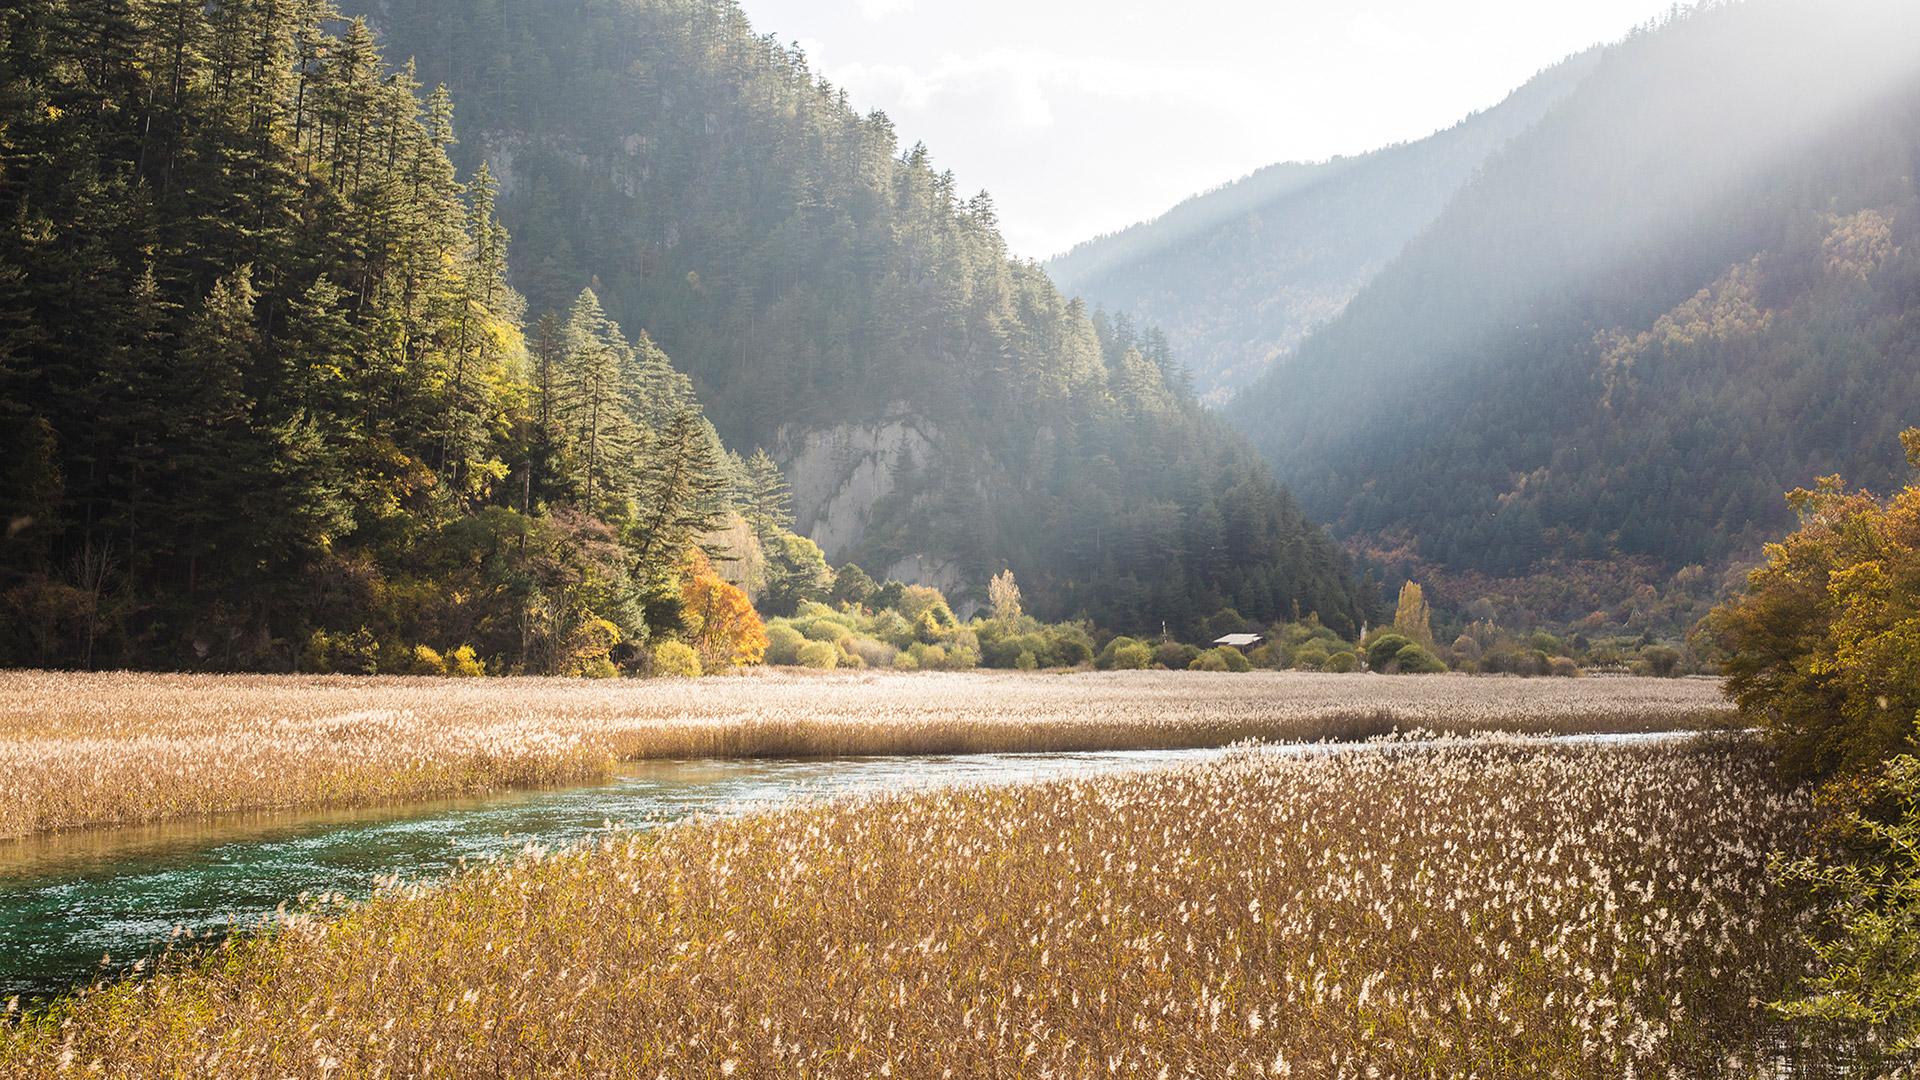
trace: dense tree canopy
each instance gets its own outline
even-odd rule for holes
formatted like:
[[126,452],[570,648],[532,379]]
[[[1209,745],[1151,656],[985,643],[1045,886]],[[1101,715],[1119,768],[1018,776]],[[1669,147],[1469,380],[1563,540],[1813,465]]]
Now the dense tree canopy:
[[183,2],[168,0],[25,0],[0,11],[0,524],[0,660],[48,664],[132,664],[396,671],[469,644],[498,670],[604,672],[654,632],[680,630],[682,561],[729,509],[732,472],[686,381],[647,338],[631,344],[586,291],[525,341],[522,300],[506,282],[508,235],[494,213],[499,184],[484,167],[462,182],[447,154],[455,144],[453,99],[443,88],[424,94],[412,69],[385,66],[368,25],[339,18],[322,0]]

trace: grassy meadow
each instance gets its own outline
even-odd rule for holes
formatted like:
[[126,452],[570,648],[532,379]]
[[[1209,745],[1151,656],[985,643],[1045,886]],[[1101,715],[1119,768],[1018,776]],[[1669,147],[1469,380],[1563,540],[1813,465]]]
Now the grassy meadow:
[[1241,741],[1352,739],[1401,730],[1534,733],[1647,732],[1712,726],[1732,717],[1712,681],[1635,679],[1526,680],[1284,673],[874,674],[820,676],[776,672],[705,681],[190,676],[0,672],[0,838],[89,826],[151,822],[232,811],[362,806],[598,779],[624,760],[759,756],[771,757],[1208,747]]
[[614,836],[597,846],[472,869],[437,889],[394,887],[377,899],[164,965],[156,976],[99,987],[0,1035],[0,1075],[42,1076],[64,1068],[112,1076],[640,1076],[1751,1077],[1769,1075],[1761,1009],[1799,968],[1795,906],[1771,883],[1768,852],[1793,846],[1812,810],[1805,795],[1784,789],[1759,745],[1741,736],[1638,746],[1543,746],[1494,737],[1302,759],[1249,749],[1209,764],[1069,781],[847,800]]

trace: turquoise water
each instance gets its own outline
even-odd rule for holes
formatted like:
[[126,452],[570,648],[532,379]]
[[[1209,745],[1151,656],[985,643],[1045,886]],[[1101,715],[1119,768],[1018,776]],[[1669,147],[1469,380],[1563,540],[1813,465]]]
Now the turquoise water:
[[[377,876],[420,882],[443,878],[462,864],[517,852],[530,842],[555,847],[586,840],[611,827],[650,827],[703,812],[725,813],[800,798],[970,783],[1000,783],[1176,764],[1218,757],[1220,749],[846,759],[689,761],[634,764],[606,784],[360,811],[253,815],[137,828],[84,831],[0,844],[0,1001],[17,993],[30,1000],[54,995],[157,954],[179,926],[201,934],[256,927],[282,904],[296,907],[301,894],[365,897]],[[1674,737],[1629,735],[1532,740],[1544,744],[1628,744]],[[1304,755],[1364,751],[1367,744],[1316,744],[1278,748],[1278,752]]]
[[200,933],[254,927],[283,903],[294,905],[302,893],[367,896],[377,875],[419,882],[444,877],[461,863],[515,852],[531,842],[557,847],[589,838],[612,825],[651,826],[703,812],[723,812],[795,798],[971,782],[1005,782],[1198,760],[1218,750],[784,761],[694,761],[633,764],[607,784],[366,811],[248,816],[144,828],[87,831],[0,844],[0,1000],[18,993],[32,999],[82,985],[105,970],[116,973],[160,950],[178,926]]

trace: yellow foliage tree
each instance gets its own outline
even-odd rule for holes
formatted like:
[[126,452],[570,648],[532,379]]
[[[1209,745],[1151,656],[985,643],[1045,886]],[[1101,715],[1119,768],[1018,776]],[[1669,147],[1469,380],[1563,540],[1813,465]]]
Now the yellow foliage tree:
[[682,617],[690,643],[698,653],[705,669],[710,671],[759,664],[765,657],[769,642],[766,627],[745,592],[719,577],[704,554],[696,550],[686,567],[681,590]]
[[1434,641],[1431,623],[1431,610],[1420,585],[1409,581],[1403,587],[1399,596],[1394,623],[1395,629],[1402,635],[1429,650],[1433,649]]
[[[1746,595],[1716,612],[1711,623],[1732,658],[1725,664],[1729,691],[1748,716],[1775,735],[1787,767],[1797,775],[1814,776],[1875,768],[1893,755],[1920,750],[1914,727],[1920,716],[1920,484],[1912,485],[1886,503],[1864,492],[1849,491],[1839,477],[1827,477],[1813,490],[1796,491],[1790,497],[1802,520],[1797,532],[1767,549],[1767,563],[1751,574]],[[1920,470],[1919,429],[1902,436],[1910,458]]]
[[1010,568],[991,579],[989,586],[989,598],[992,617],[1000,621],[1011,621],[1019,619],[1023,613],[1023,601],[1021,591]]

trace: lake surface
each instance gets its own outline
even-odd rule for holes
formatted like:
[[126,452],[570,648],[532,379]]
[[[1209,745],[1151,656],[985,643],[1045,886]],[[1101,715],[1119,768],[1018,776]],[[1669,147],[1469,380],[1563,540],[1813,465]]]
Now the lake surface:
[[[340,893],[355,900],[370,894],[374,878],[395,875],[410,883],[444,878],[462,864],[520,851],[529,842],[556,847],[590,839],[611,827],[652,827],[700,813],[732,812],[802,798],[975,783],[1005,783],[1206,761],[1226,751],[1209,749],[815,760],[723,760],[637,763],[604,784],[370,810],[249,815],[136,828],[89,830],[0,844],[0,997],[51,995],[87,982],[104,967],[117,972],[161,949],[178,926],[200,933],[255,927],[281,904],[294,905],[302,894]],[[1366,744],[1318,744],[1279,749],[1292,755],[1365,751]],[[1553,741],[1627,743],[1669,736],[1603,736]]]

